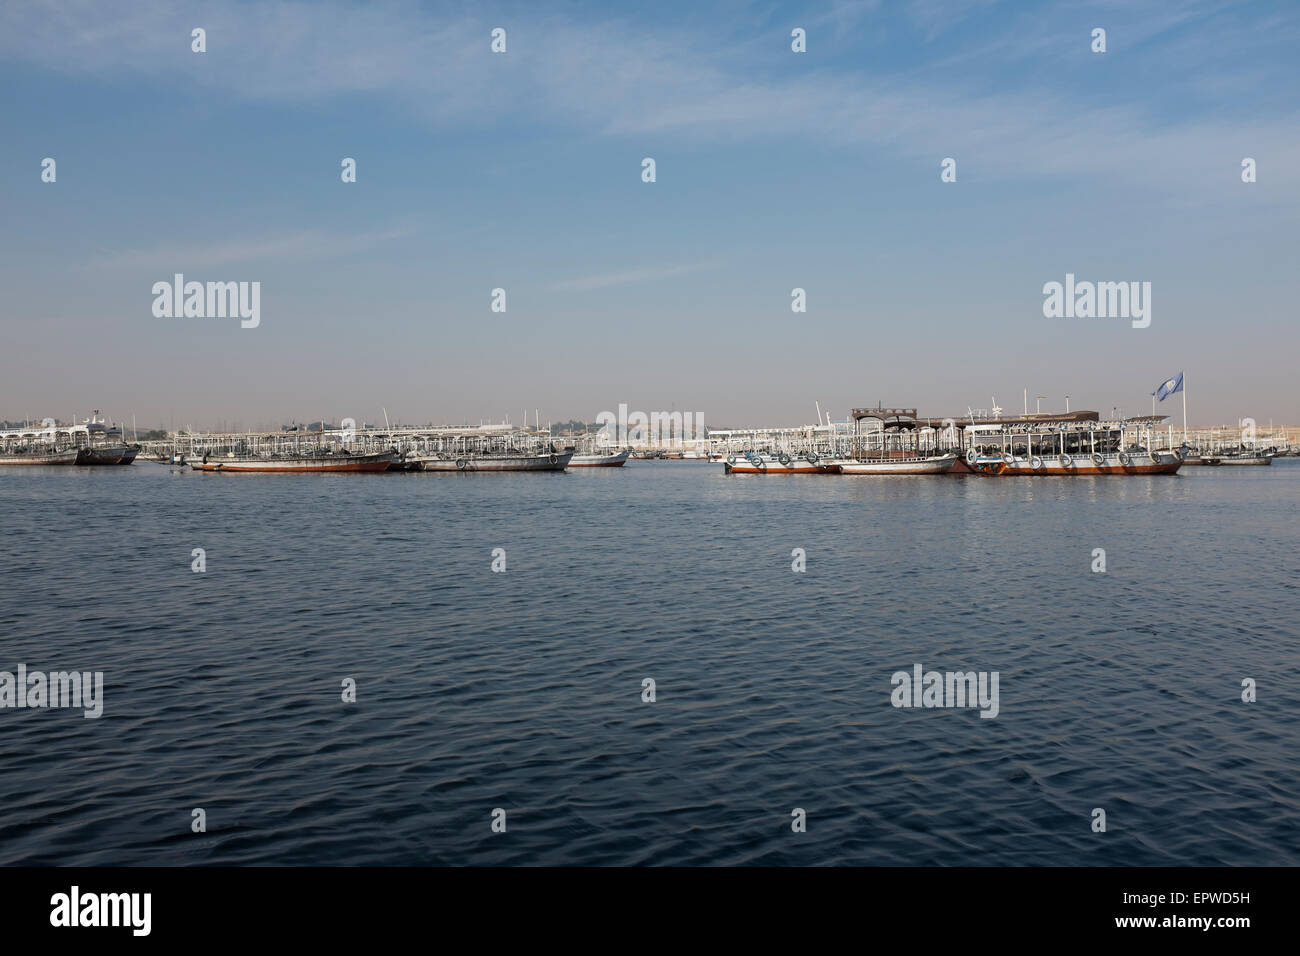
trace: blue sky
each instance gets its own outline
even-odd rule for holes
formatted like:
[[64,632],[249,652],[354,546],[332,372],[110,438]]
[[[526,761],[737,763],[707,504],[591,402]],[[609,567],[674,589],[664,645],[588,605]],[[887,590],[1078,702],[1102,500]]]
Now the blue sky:
[[[593,420],[601,409],[695,409],[711,424],[792,424],[881,400],[939,415],[1046,395],[1044,406],[1149,412],[1151,389],[1183,368],[1194,421],[1299,421],[1296,237],[1300,207],[1300,6],[1292,3],[1140,3],[889,2],[661,4],[642,10],[611,4],[247,3],[7,3],[0,10],[0,180],[3,355],[0,418],[106,411],[142,422],[257,427],[316,417],[478,422],[541,408],[544,418]],[[179,271],[188,279],[262,282],[261,326],[244,331],[231,319],[155,319],[150,287]],[[1042,286],[1070,272],[1083,279],[1153,283],[1152,325],[1134,330],[1125,319],[1044,319]],[[341,158],[357,159],[358,183],[340,182]],[[489,52],[492,28],[506,28],[508,53]],[[807,314],[790,312],[791,288],[807,290]],[[1092,28],[1107,29],[1107,53],[1090,52]],[[957,159],[957,183],[940,182],[942,158]],[[1241,183],[1244,156],[1258,161],[1258,183]],[[40,161],[57,159],[57,183],[40,182]],[[791,53],[792,28],[806,29],[808,53]],[[207,30],[207,53],[190,52],[192,28]],[[507,289],[507,313],[489,311],[494,287]],[[640,181],[644,156],[656,158],[657,183]]]

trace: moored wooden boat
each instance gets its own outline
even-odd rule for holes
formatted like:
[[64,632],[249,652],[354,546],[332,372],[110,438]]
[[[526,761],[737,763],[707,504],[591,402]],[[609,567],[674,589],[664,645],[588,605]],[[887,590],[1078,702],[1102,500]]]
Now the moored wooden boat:
[[913,475],[946,474],[951,471],[958,457],[955,453],[948,453],[943,455],[853,460],[839,462],[836,466],[840,474],[851,475]]
[[0,452],[0,466],[36,466],[73,465],[77,463],[78,449],[74,448],[59,450],[42,449],[38,447],[22,449],[9,452]]
[[774,454],[764,454],[753,453],[743,456],[730,455],[723,462],[725,474],[832,474],[835,468],[832,464],[813,453],[802,453],[792,456],[784,453]]
[[1154,418],[1148,417],[1102,422],[1095,412],[1076,412],[1066,416],[1048,415],[958,424],[965,450],[961,470],[987,476],[1060,476],[1067,477],[1175,474],[1183,464],[1185,449],[1160,449]]
[[80,466],[98,466],[122,464],[129,452],[132,461],[135,456],[135,450],[124,444],[111,444],[113,445],[84,446],[79,449],[76,464]]
[[964,460],[975,473],[992,476],[1094,476],[1175,474],[1184,462],[1176,453],[1164,451],[1134,451],[1079,453],[1050,453],[1042,455],[1004,454],[983,454],[971,449]]
[[309,473],[380,472],[387,471],[395,456],[392,450],[380,453],[355,455],[343,454],[326,454],[311,456],[220,457],[211,455],[204,455],[201,461],[188,462],[194,471],[229,473]]
[[576,454],[570,460],[569,467],[618,467],[623,465],[628,459],[630,455],[630,449],[624,449],[616,453]]
[[441,472],[453,472],[564,471],[573,457],[573,450],[566,449],[538,454],[513,454],[487,455],[465,454],[458,457],[423,458],[420,462],[422,471]]

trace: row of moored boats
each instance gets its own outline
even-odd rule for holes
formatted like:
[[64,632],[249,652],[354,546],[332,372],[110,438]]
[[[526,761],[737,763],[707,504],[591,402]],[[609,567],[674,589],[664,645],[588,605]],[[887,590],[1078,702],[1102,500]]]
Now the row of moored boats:
[[853,411],[853,433],[842,440],[824,442],[820,448],[724,450],[714,455],[729,474],[768,474],[917,475],[970,474],[993,476],[1099,476],[1175,474],[1183,465],[1270,465],[1278,450],[1241,447],[1215,456],[1203,455],[1185,443],[1173,448],[1172,433],[1164,435],[1158,429],[1159,416],[1105,422],[1094,412],[1084,412],[961,421],[918,418],[915,409],[878,408]]
[[132,464],[141,450],[141,444],[124,442],[121,428],[107,423],[96,411],[92,416],[75,425],[61,425],[48,418],[38,425],[0,428],[0,466],[111,466]]
[[[1266,465],[1289,449],[1241,447],[1204,453],[1185,444],[1173,449],[1172,433],[1162,443],[1156,417],[1102,423],[1095,411],[962,421],[917,418],[915,409],[876,409],[854,409],[852,432],[817,435],[813,428],[802,447],[777,448],[756,443],[754,434],[738,439],[729,434],[713,442],[709,460],[721,463],[728,474],[824,474],[888,476],[963,474],[994,476],[1091,476],[1175,474],[1182,466]],[[142,457],[201,472],[224,473],[428,471],[450,473],[497,472],[553,472],[576,468],[620,467],[631,457],[651,457],[628,448],[562,445],[540,435],[541,444],[501,439],[486,443],[401,442],[385,449],[347,447],[341,442],[325,443],[318,434],[316,444],[265,436],[231,441],[224,452],[191,441],[189,452],[173,446]],[[0,430],[0,465],[129,465],[141,451],[141,445],[124,442],[121,429],[107,424],[96,414],[79,425],[58,425],[48,418],[40,425]],[[693,450],[657,456],[705,459],[706,453]]]
[[584,467],[619,467],[628,460],[629,450],[576,455],[574,448],[552,445],[538,452],[519,450],[512,453],[402,454],[395,450],[358,454],[345,450],[325,450],[307,454],[237,455],[230,453],[224,455],[206,454],[192,461],[181,455],[172,459],[172,464],[187,466],[195,471],[230,473],[253,472],[263,473],[292,472],[339,473],[352,472],[419,471],[454,473],[495,472],[552,472]]

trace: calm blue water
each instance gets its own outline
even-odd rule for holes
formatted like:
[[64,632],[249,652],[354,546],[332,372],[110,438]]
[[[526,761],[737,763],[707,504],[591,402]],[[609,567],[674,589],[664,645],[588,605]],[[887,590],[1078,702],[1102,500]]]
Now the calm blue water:
[[[93,721],[72,710],[0,710],[0,864],[1300,864],[1300,459],[1258,469],[1187,469],[1177,477],[1090,479],[725,477],[717,465],[662,461],[557,475],[174,475],[161,465],[0,473],[0,668],[103,670],[106,713]],[[894,709],[890,675],[920,662],[928,669],[999,671],[1001,711]],[[1092,808],[1106,809],[1108,833],[1090,832]],[[790,832],[793,807],[808,811],[807,833]],[[358,702],[340,702],[340,681],[357,680]],[[791,573],[791,550],[807,549],[807,573]],[[1258,702],[1240,702],[1244,677],[1258,681]],[[507,833],[491,833],[491,811],[507,809]],[[207,811],[207,833],[190,832],[194,807]],[[206,549],[206,573],[191,572],[191,549]],[[1108,572],[1091,572],[1093,548],[1106,549]],[[507,573],[490,571],[496,547],[506,549]],[[641,702],[644,677],[657,681],[657,701]]]

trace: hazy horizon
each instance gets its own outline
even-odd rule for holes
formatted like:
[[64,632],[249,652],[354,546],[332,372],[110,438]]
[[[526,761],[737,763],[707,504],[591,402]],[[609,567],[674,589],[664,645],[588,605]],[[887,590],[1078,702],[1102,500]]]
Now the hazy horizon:
[[[1296,233],[1300,209],[1300,84],[1294,71],[1300,9],[1285,3],[882,2],[665,4],[612,14],[596,4],[489,4],[466,13],[438,3],[135,3],[7,3],[0,12],[3,242],[3,356],[0,420],[84,417],[95,407],[129,426],[272,429],[293,420],[441,422],[594,420],[601,410],[695,410],[713,427],[801,424],[879,402],[942,417],[999,404],[1007,415],[1036,407],[1147,415],[1158,383],[1184,371],[1190,424],[1299,424]],[[155,317],[153,286],[181,273],[191,282],[260,282],[260,320]],[[1082,281],[1151,283],[1149,328],[1121,318],[1045,318],[1045,283]],[[1181,426],[1180,394],[1156,406]],[[806,290],[807,313],[791,312],[792,289]],[[343,159],[356,159],[356,183],[340,180]],[[1106,52],[1091,51],[1093,28],[1106,29]],[[507,30],[507,52],[491,52],[496,27]],[[656,182],[642,182],[642,158],[655,159]],[[806,53],[791,51],[793,29],[806,30]],[[192,52],[192,29],[206,30],[206,52]],[[506,289],[506,312],[490,310],[495,288]],[[940,180],[946,157],[956,159],[956,182]],[[55,182],[41,181],[44,158],[57,161]],[[1245,157],[1257,163],[1257,182],[1242,182]]]

